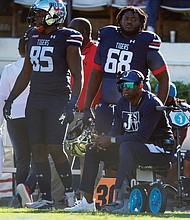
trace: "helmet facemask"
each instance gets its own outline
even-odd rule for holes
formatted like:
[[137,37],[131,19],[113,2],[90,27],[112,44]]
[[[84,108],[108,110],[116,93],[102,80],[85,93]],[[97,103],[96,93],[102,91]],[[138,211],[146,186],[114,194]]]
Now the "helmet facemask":
[[27,19],[26,19],[29,26],[30,27],[35,27],[36,25],[36,12],[34,11],[32,7],[31,7],[28,14]]
[[45,21],[46,11],[42,10],[36,10],[35,13],[35,19],[36,27],[38,27],[38,28],[42,26],[45,26],[46,25]]

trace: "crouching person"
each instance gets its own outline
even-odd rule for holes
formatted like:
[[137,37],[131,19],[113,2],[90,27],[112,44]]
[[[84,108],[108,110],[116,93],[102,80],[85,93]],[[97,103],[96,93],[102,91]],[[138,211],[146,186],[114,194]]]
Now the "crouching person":
[[114,118],[111,130],[108,136],[103,134],[96,137],[93,144],[88,149],[85,156],[84,170],[80,188],[84,193],[82,201],[72,208],[65,208],[65,211],[95,211],[95,202],[93,199],[94,186],[100,160],[113,162],[118,165],[118,169],[115,187],[115,201],[112,203],[107,205],[110,211],[114,213],[121,212],[124,210],[124,202],[121,196],[122,184],[127,176],[128,182],[132,178],[133,168],[135,164],[146,165],[167,165],[173,157],[172,153],[165,148],[164,142],[173,144],[173,134],[165,113],[165,112],[155,110],[157,106],[163,105],[157,96],[143,89],[143,85],[144,77],[142,73],[136,70],[129,70],[122,73],[119,77],[117,82],[118,90],[121,92],[122,96],[115,108]]

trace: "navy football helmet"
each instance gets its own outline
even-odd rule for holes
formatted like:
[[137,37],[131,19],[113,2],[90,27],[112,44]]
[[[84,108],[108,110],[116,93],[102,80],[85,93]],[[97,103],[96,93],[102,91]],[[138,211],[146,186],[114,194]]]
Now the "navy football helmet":
[[59,24],[63,23],[65,19],[67,14],[66,7],[62,0],[37,0],[31,7],[30,9],[28,19],[27,17],[30,26],[34,26],[39,27],[49,26],[55,24]]

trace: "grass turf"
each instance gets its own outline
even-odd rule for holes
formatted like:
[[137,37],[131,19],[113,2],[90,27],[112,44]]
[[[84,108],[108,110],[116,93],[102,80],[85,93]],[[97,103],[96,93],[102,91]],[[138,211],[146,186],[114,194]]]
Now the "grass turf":
[[49,211],[45,210],[38,210],[22,208],[14,208],[0,207],[0,219],[3,220],[35,220],[89,220],[117,220],[121,219],[130,220],[161,220],[165,219],[169,220],[173,219],[177,220],[182,219],[189,219],[190,217],[190,213],[186,212],[166,212],[163,214],[152,214],[148,213],[136,214],[111,214],[98,212],[94,213],[66,213],[61,210],[61,209]]

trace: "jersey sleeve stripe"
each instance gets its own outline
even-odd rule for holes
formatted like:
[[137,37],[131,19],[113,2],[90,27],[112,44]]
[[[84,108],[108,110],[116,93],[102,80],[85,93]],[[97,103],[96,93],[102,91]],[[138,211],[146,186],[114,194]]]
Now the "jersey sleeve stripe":
[[160,46],[160,43],[158,42],[151,42],[151,44],[149,45],[156,46]]
[[149,45],[149,48],[159,50],[160,48],[161,47]]
[[81,35],[70,35],[70,36],[66,41],[69,43],[76,43],[80,45],[81,46],[82,45],[82,41],[83,39]]
[[71,33],[70,38],[80,38],[82,41],[82,35],[78,34],[72,34]]
[[100,32],[98,32],[98,42],[100,42],[101,37],[100,36]]
[[82,42],[79,40],[68,39],[67,42],[70,43],[79,44],[79,46],[82,46]]
[[98,64],[94,63],[93,68],[97,70],[101,70],[101,66]]
[[154,40],[150,43],[149,48],[154,49],[155,49],[159,50],[160,48],[161,43],[160,40],[156,39],[152,39]]
[[165,70],[167,69],[167,67],[165,63],[163,66],[155,70],[152,70],[153,75],[155,75],[159,74]]

